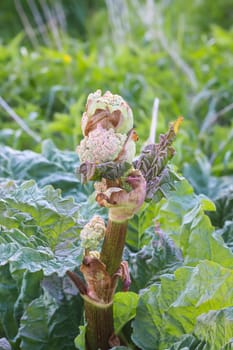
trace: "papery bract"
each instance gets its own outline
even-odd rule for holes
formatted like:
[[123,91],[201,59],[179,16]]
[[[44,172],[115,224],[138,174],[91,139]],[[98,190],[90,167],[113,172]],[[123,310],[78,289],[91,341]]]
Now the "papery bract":
[[101,190],[101,185],[96,185],[97,192],[96,201],[102,206],[109,208],[109,217],[111,221],[118,222],[123,222],[129,219],[139,210],[145,199],[146,193],[146,182],[140,171],[134,170],[127,177],[126,181],[131,187],[131,191],[128,192],[120,187],[108,187],[106,190],[106,183],[102,188],[103,192],[97,190]]
[[83,115],[82,120],[82,127],[83,135],[86,136],[90,133],[89,132],[95,129],[97,124],[101,124],[102,128],[108,129],[113,128],[115,132],[126,133],[133,128],[133,114],[131,109],[129,106],[121,96],[112,93],[108,91],[101,97],[101,90],[97,90],[95,93],[91,93],[88,97],[86,106],[86,110]]

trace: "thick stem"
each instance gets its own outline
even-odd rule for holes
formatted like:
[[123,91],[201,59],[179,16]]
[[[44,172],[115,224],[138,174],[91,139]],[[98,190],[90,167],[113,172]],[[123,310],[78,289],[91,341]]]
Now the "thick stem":
[[[118,270],[121,263],[127,229],[127,221],[120,223],[113,222],[109,218],[105,237],[102,248],[100,260],[106,265],[106,272],[107,276],[103,274],[102,266],[96,263],[99,261],[92,260],[83,262],[83,273],[87,282],[89,278],[89,283],[88,288],[90,296],[94,289],[95,294],[99,295],[95,289],[99,281],[97,277],[102,275],[103,280],[102,287],[104,291],[108,290],[109,296],[109,303],[96,302],[87,295],[83,295],[84,300],[85,316],[87,322],[86,335],[86,349],[89,350],[98,350],[96,349],[106,350],[110,348],[112,343],[108,341],[114,336],[113,308],[112,297],[117,284],[117,278],[113,276]],[[108,278],[111,279],[110,285],[109,283]],[[96,276],[96,271],[100,272]]]
[[[112,298],[116,287],[119,274],[119,268],[121,264],[123,250],[124,248],[128,222],[117,223],[109,219],[100,259],[96,258],[92,258],[88,255],[84,258],[83,263],[80,269],[84,276],[87,285],[74,273],[70,271],[67,272],[68,275],[78,288],[84,300],[85,317],[87,322],[86,333],[86,350],[106,350],[113,346],[120,345],[119,338],[114,335],[113,306]],[[102,302],[106,299],[106,303]]]
[[89,298],[84,298],[85,316],[87,322],[86,335],[86,349],[89,350],[98,350],[96,349],[106,350],[110,348],[109,341],[110,337],[114,334],[113,317],[113,303],[108,304],[104,304],[96,303],[87,299]]
[[120,265],[122,258],[123,250],[124,248],[126,235],[127,231],[128,221],[125,221],[121,223],[114,222],[109,219],[107,226],[107,230],[105,236],[102,248],[100,260],[106,265],[106,269],[108,273],[112,276],[116,272]]

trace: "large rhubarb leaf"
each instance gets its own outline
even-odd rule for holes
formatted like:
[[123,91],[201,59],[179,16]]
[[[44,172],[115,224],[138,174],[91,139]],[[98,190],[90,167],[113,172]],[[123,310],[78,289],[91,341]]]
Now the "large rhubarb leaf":
[[41,189],[32,181],[28,181],[19,186],[9,183],[12,185],[7,184],[0,189],[1,193],[0,203],[2,214],[0,218],[0,224],[7,228],[17,227],[24,230],[24,226],[29,226],[40,229],[50,243],[50,246],[54,246],[59,240],[59,236],[64,234],[77,225],[79,207],[72,198],[61,198],[61,190],[54,190],[52,186],[47,186]]
[[197,319],[197,323],[195,329],[195,333],[199,338],[205,340],[209,345],[209,350],[215,350],[222,349],[225,345],[226,347],[228,342],[230,342],[233,344],[233,307],[229,307],[224,309],[218,310],[212,310],[207,313],[200,315]]
[[26,309],[21,319],[19,331],[20,343],[20,349],[27,350],[56,349],[71,350],[75,349],[74,343],[74,339],[78,332],[78,326],[80,322],[80,318],[82,317],[82,308],[80,308],[80,300],[78,299],[67,300],[64,295],[60,297],[60,300],[57,300],[49,294],[45,292],[44,294],[30,303]]
[[193,189],[185,179],[174,184],[176,190],[168,193],[166,199],[162,199],[156,208],[155,215],[155,220],[159,222],[163,231],[169,235],[182,250],[185,264],[191,265],[195,265],[201,260],[206,259],[215,261],[226,267],[232,267],[233,255],[231,251],[224,242],[222,238],[214,232],[214,228],[211,224],[210,220],[206,214],[205,216],[205,211],[215,210],[214,204],[208,199],[202,195],[198,196],[193,193]]
[[[213,350],[215,350],[213,338],[218,329],[213,324],[218,317],[220,320],[223,315],[222,308],[226,309],[224,316],[227,320],[229,327],[223,331],[223,325],[226,321],[219,322],[219,338],[223,339],[218,343],[222,346],[228,343],[232,336],[232,332],[230,328],[232,321],[232,313],[233,295],[232,291],[233,275],[233,271],[213,262],[207,261],[203,261],[195,267],[184,267],[177,269],[174,275],[169,274],[161,276],[161,284],[153,285],[143,293],[139,300],[135,321],[133,323],[133,341],[142,349],[165,349],[168,345],[172,346],[176,341],[177,343],[184,334],[190,334],[196,331],[197,339],[202,340],[211,345]],[[209,323],[210,328],[212,332],[208,329],[208,317],[212,319],[212,325]],[[216,314],[204,315],[212,310],[216,310]],[[201,322],[206,323],[201,333]],[[220,336],[224,333],[224,339]]]
[[0,178],[5,178],[15,180],[18,182],[34,179],[39,187],[43,187],[47,185],[51,185],[55,188],[58,188],[62,190],[64,196],[71,195],[79,202],[84,202],[93,190],[93,186],[91,185],[82,186],[75,173],[79,163],[77,154],[75,152],[63,151],[58,150],[50,140],[42,142],[42,154],[27,150],[23,151],[18,151],[5,146],[0,146]]
[[[47,186],[41,189],[32,181],[25,182],[18,186],[12,181],[3,183],[0,190],[1,194],[0,205],[1,212],[0,219],[1,228],[0,241],[0,273],[1,277],[0,294],[0,328],[2,332],[10,341],[13,349],[48,349],[50,343],[58,349],[72,348],[71,342],[77,334],[83,311],[82,304],[66,275],[66,271],[70,269],[75,270],[82,262],[82,250],[79,243],[79,232],[82,225],[82,219],[79,212],[79,205],[74,202],[73,198],[62,198],[60,190],[56,190],[51,186]],[[47,318],[56,314],[54,322]],[[64,344],[57,339],[63,336]],[[64,317],[68,318],[65,323],[61,321]],[[35,316],[35,326],[31,325]],[[67,340],[68,345],[64,345],[66,338],[71,340]],[[48,342],[44,342],[46,338]]]
[[151,241],[140,250],[135,253],[130,252],[130,250],[125,250],[125,257],[129,263],[131,279],[131,290],[138,291],[148,286],[156,281],[159,281],[161,275],[165,273],[170,273],[174,271],[183,264],[183,259],[181,251],[175,244],[174,241],[165,234],[158,228],[152,228],[150,235],[152,237]]
[[203,341],[198,340],[195,336],[190,334],[191,335],[185,335],[181,337],[179,341],[174,343],[169,349],[165,349],[168,350],[208,350],[207,346],[206,348],[206,343]]
[[136,313],[136,309],[139,297],[138,294],[131,292],[119,292],[115,294],[114,299],[114,309],[113,307],[114,315],[114,329],[116,333],[117,334],[118,334],[125,324],[130,320],[135,317]]

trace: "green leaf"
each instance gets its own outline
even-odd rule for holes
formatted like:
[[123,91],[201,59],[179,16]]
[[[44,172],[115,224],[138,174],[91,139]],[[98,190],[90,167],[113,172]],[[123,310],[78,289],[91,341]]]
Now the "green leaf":
[[79,163],[77,154],[74,152],[62,151],[58,150],[50,140],[47,140],[42,143],[42,154],[34,152],[28,150],[24,151],[17,151],[8,147],[0,146],[0,177],[15,180],[18,182],[34,179],[39,187],[43,187],[47,185],[51,185],[55,188],[61,189],[64,195],[71,195],[78,201],[84,202],[93,191],[93,186],[90,184],[84,187],[83,187],[75,174]]
[[[1,320],[0,327],[15,346],[22,340],[21,349],[37,348],[42,349],[53,348],[53,346],[71,349],[72,345],[62,345],[58,339],[63,335],[63,312],[69,320],[64,320],[67,324],[71,323],[66,330],[65,340],[70,338],[70,344],[78,330],[78,326],[83,312],[82,305],[77,297],[70,296],[70,288],[66,288],[66,293],[70,300],[64,298],[63,285],[53,278],[55,273],[63,277],[68,269],[74,269],[81,264],[82,254],[77,235],[78,221],[79,216],[78,212],[79,208],[72,199],[62,199],[58,190],[54,190],[51,186],[40,190],[33,182],[27,182],[19,186],[5,186],[1,187],[2,196],[0,200],[2,206],[3,220],[0,238],[0,269],[2,284],[0,288],[0,311],[2,306]],[[48,297],[51,303],[43,299],[42,287],[49,292]],[[12,290],[5,295],[5,287],[4,276],[8,270],[6,285]],[[46,319],[54,313],[54,319],[58,318],[55,323]],[[13,220],[14,226],[22,228],[10,229],[13,221],[8,221],[9,216]],[[45,338],[48,344],[41,346],[40,341],[44,345]],[[58,333],[54,334],[50,326]],[[56,249],[50,249],[56,244]],[[20,331],[17,330],[21,322]],[[53,237],[49,236],[53,232]],[[72,234],[71,229],[75,230]],[[69,240],[72,235],[73,239]]]
[[[185,334],[190,334],[194,332],[199,316],[207,313],[211,310],[220,310],[224,308],[231,308],[233,301],[233,296],[231,286],[233,282],[233,271],[211,261],[204,261],[199,263],[196,267],[184,267],[177,269],[174,275],[165,275],[161,276],[161,285],[153,285],[141,295],[139,301],[135,319],[133,323],[133,333],[132,338],[138,347],[145,349],[153,349],[157,346],[160,350],[179,341],[180,337]],[[211,333],[203,331],[206,336],[201,339],[211,344]],[[232,321],[231,316],[228,316],[229,325]],[[145,325],[142,330],[141,324]]]
[[158,348],[160,338],[160,334],[162,325],[161,322],[162,316],[160,313],[157,297],[158,287],[157,285],[153,285],[140,297],[137,308],[135,321],[133,323],[133,330],[132,339],[135,343],[140,349],[153,350]]
[[0,266],[0,274],[1,278],[0,283],[0,326],[1,332],[4,332],[4,334],[9,340],[13,340],[17,333],[18,329],[18,324],[14,314],[14,307],[18,297],[18,290],[16,282],[12,277],[9,270],[9,266],[8,265],[4,266]]
[[[230,185],[223,189],[222,190],[215,198],[216,212],[213,212],[209,213],[210,218],[214,226],[221,228],[223,227],[226,221],[233,221],[233,209],[232,211],[233,205],[233,190],[230,186]],[[229,183],[232,183],[232,179],[231,182]]]
[[204,342],[197,339],[195,336],[191,335],[185,335],[181,337],[179,341],[175,342],[169,349],[166,350],[207,350],[206,346]]
[[120,331],[128,321],[135,317],[136,313],[136,309],[139,297],[136,293],[130,292],[119,292],[114,295],[113,314],[114,312],[114,330],[117,335]]
[[138,213],[135,214],[132,219],[129,220],[129,222],[127,232],[126,242],[129,247],[134,251],[138,251],[143,245],[148,243],[150,241],[150,237],[146,231],[146,230],[152,226],[154,217],[154,212],[155,204],[152,202],[148,203],[144,203],[144,204]]
[[216,235],[220,235],[223,239],[224,241],[231,250],[233,253],[233,220],[231,221],[226,221],[223,228],[216,231]]
[[[14,227],[22,228],[22,225],[35,225],[41,228],[44,234],[52,246],[56,244],[60,235],[77,225],[76,223],[79,217],[79,207],[72,198],[63,199],[60,190],[54,190],[52,186],[47,186],[42,189],[38,188],[34,181],[26,181],[22,185],[9,188],[8,184],[1,188],[1,195],[0,203],[5,209],[5,213],[3,216],[3,221],[0,223],[5,226],[10,228],[12,227],[12,216],[14,219]],[[4,217],[11,218],[9,223]]]
[[161,230],[152,228],[153,237],[149,244],[145,246],[140,250],[136,253],[131,253],[128,249],[125,253],[125,257],[129,264],[130,269],[131,283],[131,290],[138,291],[142,289],[160,279],[160,275],[173,272],[177,268],[182,265],[183,261],[181,250],[177,248],[172,239],[165,235]]
[[59,349],[70,350],[75,349],[74,342],[74,338],[78,331],[78,327],[82,313],[79,306],[79,301],[71,300],[69,301],[64,299],[58,303],[47,293],[46,293],[30,303],[21,319],[19,331],[19,336],[21,340],[20,347],[23,350],[36,349],[34,350]]
[[226,267],[231,267],[232,263],[233,255],[229,248],[225,245],[222,239],[214,233],[214,229],[208,217],[204,211],[207,208],[213,208],[206,198],[203,203],[203,196],[196,196],[193,192],[192,188],[186,180],[178,182],[175,186],[176,190],[168,193],[167,198],[162,200],[156,207],[155,220],[159,222],[163,231],[169,235],[182,250],[184,257],[185,264],[191,265],[195,266],[200,260],[206,259],[215,261]]
[[[35,272],[42,270],[45,276],[49,276],[55,272],[62,276],[65,274],[68,269],[73,269],[80,265],[82,260],[82,249],[77,241],[77,245],[64,242],[54,253],[53,251],[44,245],[38,244],[39,240],[33,236],[27,237],[18,230],[8,230],[0,232],[3,237],[10,237],[11,243],[4,243],[0,244],[0,264],[3,266],[9,263],[11,272],[15,279],[21,280],[24,271]],[[18,239],[20,233],[25,240],[19,243],[14,239],[15,235]]]
[[41,292],[41,287],[40,285],[43,278],[43,273],[41,270],[34,272],[30,272],[26,270],[23,274],[22,278],[20,281],[19,275],[21,275],[21,273],[16,275],[15,273],[14,277],[16,277],[16,278],[18,286],[18,297],[16,302],[14,306],[14,315],[18,321],[21,317],[25,309],[32,300],[40,296]]
[[0,338],[0,350],[11,350],[11,346],[9,342],[8,342],[6,338]]
[[205,211],[216,211],[216,207],[214,203],[207,197],[203,195],[200,195],[199,197],[202,208]]
[[201,339],[206,341],[210,346],[210,350],[216,350],[221,349],[229,343],[233,338],[233,307],[229,307],[221,310],[212,310],[207,313],[200,315],[197,319],[197,323],[195,329],[195,334]]
[[233,220],[233,215],[231,210],[233,203],[233,192],[231,187],[232,181],[232,176],[223,176],[215,177],[210,174],[211,169],[211,165],[206,156],[205,156],[199,152],[196,152],[195,157],[195,161],[184,165],[184,174],[189,181],[192,185],[196,193],[201,193],[206,195],[213,200],[216,207],[216,211],[213,211],[213,208],[203,207],[204,210],[212,211],[208,213],[213,225],[219,227],[223,227],[225,220]]
[[86,326],[84,325],[85,326],[80,326],[79,328],[79,332],[80,332],[78,336],[76,337],[74,343],[75,341],[75,347],[80,350],[86,350],[86,346],[85,345],[86,343],[85,338],[86,330]]

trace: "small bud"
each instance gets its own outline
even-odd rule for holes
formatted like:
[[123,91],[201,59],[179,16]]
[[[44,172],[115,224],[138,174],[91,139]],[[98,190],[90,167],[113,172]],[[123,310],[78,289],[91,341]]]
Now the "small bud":
[[82,247],[86,249],[87,250],[96,250],[99,244],[100,240],[104,237],[106,229],[104,221],[101,217],[97,216],[94,216],[84,227],[81,231],[80,234],[81,243]]

